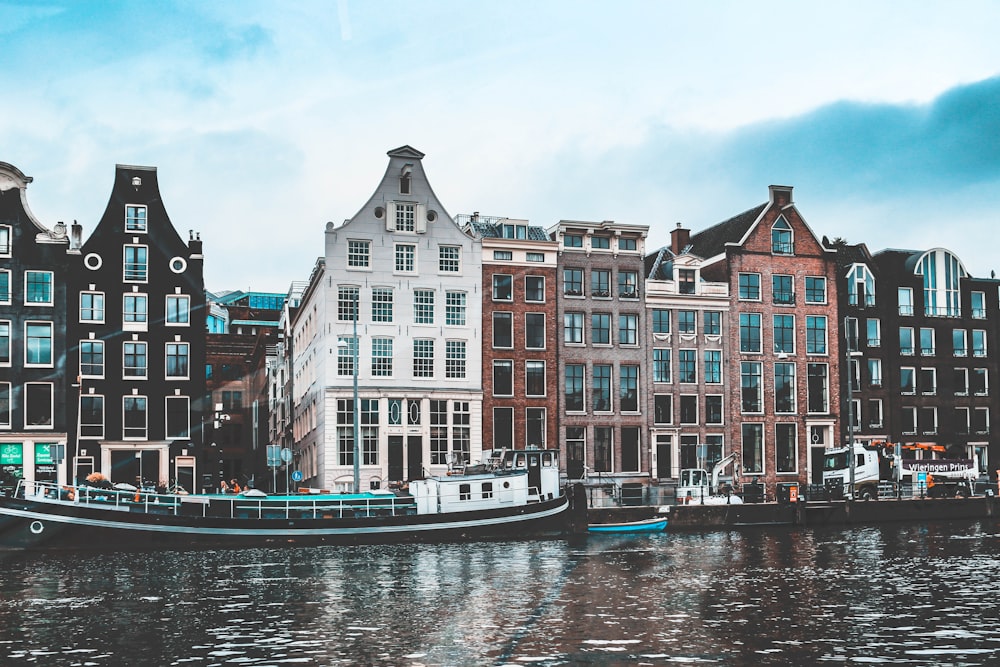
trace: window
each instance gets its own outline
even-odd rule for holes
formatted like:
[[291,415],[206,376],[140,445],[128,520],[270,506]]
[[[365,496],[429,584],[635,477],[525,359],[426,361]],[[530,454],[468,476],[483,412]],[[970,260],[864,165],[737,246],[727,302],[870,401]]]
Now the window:
[[653,353],[653,379],[654,383],[667,383],[671,382],[671,350],[668,348],[654,348]]
[[677,326],[679,334],[696,334],[696,311],[688,310],[680,310],[678,313],[678,322]]
[[912,327],[900,327],[899,331],[900,345],[900,355],[911,356],[915,354],[914,339],[914,332]]
[[545,260],[545,254],[537,252],[525,252],[525,261],[530,262],[543,263]]
[[741,362],[741,412],[746,413],[758,413],[763,411],[762,390],[762,367],[760,362]]
[[395,231],[413,232],[416,231],[416,206],[414,203],[396,202],[394,206],[395,210]]
[[619,343],[622,345],[638,345],[637,337],[638,327],[638,314],[619,314]]
[[826,316],[806,316],[806,332],[807,354],[827,354],[827,320]]
[[986,319],[986,301],[984,292],[974,291],[970,293],[971,314],[974,319]]
[[123,397],[123,437],[126,439],[145,439],[147,436],[147,398],[143,396],[132,395]]
[[147,246],[141,245],[126,245],[124,248],[124,281],[129,282],[146,282],[148,274],[148,250]]
[[672,396],[669,394],[656,394],[654,397],[654,424],[672,424]]
[[546,394],[546,386],[545,382],[546,370],[546,365],[544,361],[530,360],[525,362],[525,395],[529,397],[544,397]]
[[499,227],[501,227],[501,237],[509,239],[527,239],[527,225],[504,224]]
[[866,265],[860,264],[854,264],[850,270],[847,279],[848,296],[850,305],[862,308],[867,308],[875,305],[875,283],[874,276]]
[[955,432],[960,435],[969,435],[971,423],[970,416],[970,409],[967,407],[956,407],[954,414],[954,424]]
[[900,394],[914,394],[916,391],[916,381],[915,368],[911,367],[900,367]]
[[143,233],[147,231],[147,207],[143,205],[127,205],[125,208],[125,231],[130,232],[136,232]]
[[914,315],[912,288],[900,287],[897,292],[898,296],[898,311],[900,315],[906,316],[910,316]]
[[392,322],[393,300],[392,289],[387,287],[377,287],[372,290],[372,322]]
[[654,309],[652,312],[652,330],[654,334],[670,334],[670,315],[671,311],[667,309]]
[[722,359],[721,350],[706,350],[704,354],[704,370],[705,374],[704,381],[709,384],[720,384],[722,381]]
[[763,473],[763,424],[745,423],[741,425],[741,446],[742,472],[746,474]]
[[772,276],[772,299],[775,304],[784,305],[794,304],[795,300],[794,298],[793,279],[792,275],[780,275],[776,274]]
[[773,330],[774,352],[778,354],[794,354],[795,350],[795,317],[792,315],[773,315]]
[[990,433],[989,407],[975,407],[972,412],[972,429],[976,434],[983,435]]
[[190,438],[190,401],[189,397],[183,396],[167,396],[165,408],[166,418],[165,430],[167,439]]
[[391,377],[393,374],[393,339],[376,337],[372,339],[372,348],[371,371],[372,375],[376,377]]
[[452,379],[464,379],[466,376],[466,341],[446,341],[445,377]]
[[53,324],[49,322],[35,322],[27,321],[25,325],[25,366],[51,366],[53,362]]
[[917,433],[917,422],[916,407],[903,407],[901,410],[901,421],[900,425],[902,433],[906,435],[912,435]]
[[188,378],[188,365],[189,351],[187,343],[167,343],[167,378]]
[[0,428],[7,429],[11,428],[11,382],[0,382]]
[[413,360],[413,376],[420,378],[432,378],[434,375],[434,339],[414,339]]
[[760,314],[754,313],[740,313],[740,352],[761,352],[761,319]]
[[394,270],[398,273],[413,273],[415,270],[416,256],[416,246],[412,244],[396,244],[394,249],[395,259]]
[[356,320],[358,315],[359,291],[358,287],[342,285],[338,287],[338,321],[352,321]]
[[54,384],[47,382],[29,382],[24,385],[25,397],[24,417],[26,428],[44,428],[49,429],[53,427],[53,400]]
[[0,225],[0,256],[10,257],[11,253],[11,227],[8,225]]
[[677,277],[678,293],[688,295],[696,293],[696,271],[689,269],[677,269]]
[[634,251],[637,249],[637,242],[635,238],[630,238],[620,237],[618,240],[618,244],[619,250],[623,250]]
[[779,216],[773,225],[771,231],[771,246],[773,254],[792,254],[793,250],[792,235],[792,228],[783,216]]
[[0,321],[0,365],[10,366],[11,362],[11,325],[10,321]]
[[585,410],[584,383],[584,365],[580,364],[567,364],[565,367],[565,390],[566,412],[580,412]]
[[564,237],[564,246],[570,248],[583,248],[583,236],[578,234],[565,234]]
[[104,415],[104,396],[91,394],[82,394],[80,397],[80,438],[105,438],[104,424],[105,420]]
[[583,344],[583,322],[584,314],[576,312],[568,312],[564,314],[564,342],[568,344]]
[[435,293],[430,290],[414,290],[414,316],[416,324],[434,324],[434,313]]
[[591,340],[593,345],[610,345],[610,314],[606,313],[593,313],[591,327]]
[[882,366],[881,359],[870,359],[868,361],[868,369],[869,385],[872,387],[882,387]]
[[968,395],[969,391],[969,372],[967,368],[955,368],[953,371],[953,382],[955,395],[962,396]]
[[528,349],[545,349],[545,313],[525,313],[525,347]]
[[717,336],[721,335],[721,323],[722,313],[719,311],[705,311],[703,321],[703,331],[706,336]]
[[634,271],[618,271],[618,295],[622,298],[638,298],[638,274]]
[[870,347],[880,347],[880,320],[876,318],[868,318],[866,321],[866,335],[867,345]]
[[446,293],[446,319],[445,324],[448,326],[466,326],[466,300],[467,296],[465,292],[450,291]]
[[525,302],[541,303],[545,301],[545,280],[543,276],[525,276]]
[[987,369],[983,368],[975,368],[971,370],[970,382],[973,394],[977,396],[984,396],[988,395],[988,378]]
[[512,312],[493,312],[493,347],[508,349],[513,347],[513,332],[512,328],[513,316]]
[[337,375],[344,377],[350,377],[354,375],[354,369],[355,349],[358,344],[357,338],[346,336],[338,337],[337,356]]
[[471,431],[469,425],[471,420],[470,405],[468,401],[452,401],[452,450],[456,459],[465,463],[469,463],[471,454]]
[[509,449],[513,448],[513,433],[514,425],[513,408],[507,407],[494,407],[493,412],[493,445],[494,449]]
[[827,364],[815,363],[811,363],[807,365],[807,409],[809,413],[829,413],[829,399],[828,368]]
[[883,428],[882,403],[882,399],[869,399],[867,403],[867,414],[868,424],[870,428]]
[[936,368],[921,368],[919,372],[918,385],[921,394],[928,395],[933,395],[937,393]]
[[620,410],[623,412],[639,412],[638,393],[638,385],[639,367],[634,365],[622,365],[620,368]]
[[749,300],[760,301],[760,275],[753,273],[740,273],[738,279],[739,299],[744,300]]
[[679,398],[679,420],[681,424],[698,424],[698,397],[695,395],[681,395]]
[[723,424],[723,395],[706,395],[705,399],[706,411],[706,415],[705,420],[706,424]]
[[348,268],[370,268],[370,261],[371,241],[363,240],[348,240],[347,253],[347,264]]
[[461,269],[461,247],[457,246],[439,246],[439,272],[444,273],[460,273]]
[[146,324],[148,317],[148,312],[147,295],[136,293],[126,293],[123,297],[123,321],[127,324]]
[[987,353],[986,334],[985,330],[972,329],[972,353],[974,357],[986,357]]
[[920,352],[921,356],[933,356],[935,353],[935,331],[931,328],[920,328]]
[[944,250],[934,250],[923,255],[920,259],[914,273],[922,276],[924,305],[924,314],[930,316],[958,317],[961,313],[960,306],[960,280],[966,278],[967,274],[958,258]]
[[796,389],[795,376],[795,363],[780,362],[774,364],[775,408],[775,413],[796,413]]
[[494,301],[512,301],[512,276],[507,274],[493,274],[492,279],[492,297]]
[[920,433],[927,435],[932,435],[937,434],[938,430],[937,417],[937,407],[920,407],[918,415],[918,424]]
[[79,359],[79,372],[82,377],[97,377],[99,378],[104,376],[104,342],[96,340],[84,340],[80,342],[79,350],[80,354]]
[[10,304],[12,299],[11,294],[11,274],[10,270],[2,269],[4,270],[0,270],[0,303],[6,304]]
[[775,425],[775,453],[776,459],[775,464],[777,473],[796,473],[797,466],[796,425],[788,423],[779,423]]
[[53,301],[53,273],[48,271],[30,271],[25,271],[25,304],[30,305],[52,305]]
[[595,427],[594,432],[594,468],[595,472],[611,472],[613,464],[612,452],[613,438],[612,440],[613,429],[609,427]]
[[126,378],[147,378],[147,344],[144,342],[137,342],[133,341],[123,343],[123,376]]
[[602,298],[611,296],[610,287],[610,271],[602,269],[593,269],[591,272],[591,290],[592,296]]
[[493,259],[499,261],[510,261],[513,259],[513,255],[512,251],[493,250]]
[[592,392],[593,400],[593,410],[596,412],[609,412],[612,410],[611,397],[611,375],[612,369],[611,365],[595,364],[593,372],[593,388]]
[[545,408],[530,407],[525,410],[526,422],[526,446],[531,447],[543,448],[546,444],[546,412]]
[[697,350],[691,349],[681,349],[678,353],[678,381],[681,383],[697,383]]
[[583,296],[583,269],[567,268],[563,270],[563,294],[567,296]]
[[805,276],[805,302],[811,304],[822,304],[826,303],[826,277],[819,277]]
[[597,235],[591,237],[591,247],[594,249],[610,249],[610,237],[604,236],[595,236]]
[[168,295],[166,298],[166,325],[188,325],[190,320],[190,297],[185,295]]

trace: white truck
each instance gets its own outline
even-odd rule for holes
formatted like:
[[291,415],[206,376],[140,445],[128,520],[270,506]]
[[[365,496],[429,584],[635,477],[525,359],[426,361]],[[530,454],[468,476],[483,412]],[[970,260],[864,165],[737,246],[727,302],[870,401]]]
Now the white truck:
[[[941,453],[946,450],[942,445],[918,443],[898,445],[880,441],[876,442],[854,442],[854,496],[862,500],[878,499],[878,484],[887,482],[897,485],[907,483],[911,485],[913,495],[927,495],[931,497],[966,497],[974,493],[975,482],[979,475],[976,457],[969,459],[929,459],[904,458],[904,453],[919,451]],[[823,480],[827,488],[842,487],[844,497],[850,497],[851,469],[850,446],[826,450],[824,458]]]
[[698,468],[682,469],[676,495],[677,504],[713,505],[726,504],[742,504],[742,499],[733,492],[732,483],[720,484],[721,472],[737,459],[737,453],[731,453],[716,463],[713,467],[710,476],[708,471]]

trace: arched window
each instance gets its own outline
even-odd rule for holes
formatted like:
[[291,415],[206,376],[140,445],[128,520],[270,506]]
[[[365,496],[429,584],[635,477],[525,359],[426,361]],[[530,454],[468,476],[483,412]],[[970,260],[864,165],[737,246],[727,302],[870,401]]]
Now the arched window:
[[792,228],[783,216],[779,216],[773,225],[771,231],[771,237],[772,253],[789,255],[793,253],[793,243]]
[[915,274],[923,277],[924,311],[926,316],[957,317],[961,315],[960,300],[960,280],[968,275],[959,259],[948,251],[940,248],[926,252],[917,263]]

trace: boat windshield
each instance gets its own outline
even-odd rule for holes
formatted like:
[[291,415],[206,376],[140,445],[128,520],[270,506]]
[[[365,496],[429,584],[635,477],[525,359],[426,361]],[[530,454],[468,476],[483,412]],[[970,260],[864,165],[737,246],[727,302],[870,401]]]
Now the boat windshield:
[[848,452],[846,450],[841,452],[829,454],[825,456],[823,469],[826,471],[833,471],[846,469],[849,464]]

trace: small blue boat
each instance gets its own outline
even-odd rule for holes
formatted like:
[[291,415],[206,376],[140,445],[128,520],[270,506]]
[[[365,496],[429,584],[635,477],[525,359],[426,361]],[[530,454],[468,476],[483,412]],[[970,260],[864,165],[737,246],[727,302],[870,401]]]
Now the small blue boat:
[[631,522],[596,524],[590,524],[588,527],[588,532],[593,533],[640,533],[661,532],[665,530],[668,522],[667,518],[653,518],[649,519]]

